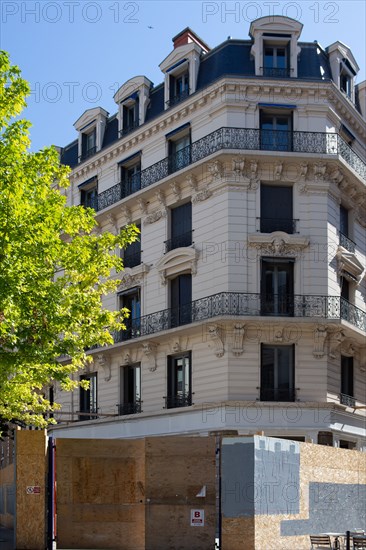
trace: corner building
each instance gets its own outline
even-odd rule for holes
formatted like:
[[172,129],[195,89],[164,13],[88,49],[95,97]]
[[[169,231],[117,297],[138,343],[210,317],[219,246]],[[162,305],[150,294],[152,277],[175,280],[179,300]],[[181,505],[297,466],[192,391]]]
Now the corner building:
[[74,123],[78,139],[60,150],[61,161],[72,167],[68,204],[94,207],[100,230],[118,231],[131,221],[141,228],[141,242],[131,245],[123,252],[125,267],[118,293],[107,298],[107,308],[127,307],[131,312],[125,331],[115,335],[115,345],[89,350],[94,362],[77,377],[90,379],[90,389],[67,394],[54,387],[55,399],[63,405],[53,435],[59,438],[135,438],[154,435],[204,435],[217,432],[267,435],[347,448],[365,450],[366,290],[365,278],[366,82],[354,84],[359,67],[349,48],[339,41],[324,49],[318,42],[300,42],[302,23],[284,16],[258,18],[250,24],[249,40],[230,39],[212,49],[188,27],[173,38],[173,49],[160,65],[164,81],[155,87],[145,75],[129,79],[114,96],[118,111],[111,116],[101,107],[89,109]]

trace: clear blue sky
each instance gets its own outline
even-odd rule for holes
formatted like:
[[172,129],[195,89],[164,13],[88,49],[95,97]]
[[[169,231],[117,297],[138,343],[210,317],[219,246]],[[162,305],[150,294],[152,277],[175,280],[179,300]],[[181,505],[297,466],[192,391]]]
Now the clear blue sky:
[[28,107],[24,114],[33,124],[31,134],[33,151],[50,144],[63,146],[77,138],[73,123],[86,109],[101,105],[112,115],[117,109],[112,97],[118,87],[131,77],[141,74],[145,75],[156,85],[164,80],[158,65],[172,50],[172,37],[189,25],[210,47],[215,47],[229,37],[247,39],[251,21],[265,15],[285,15],[301,21],[304,26],[300,40],[309,42],[317,40],[324,48],[339,39],[350,47],[360,67],[356,83],[365,79],[366,21],[365,0],[319,1],[313,0],[281,1],[188,1],[60,0],[16,1],[0,0],[1,17],[0,24],[0,47],[10,53],[12,62],[20,67],[24,77],[31,83],[32,93],[28,100]]

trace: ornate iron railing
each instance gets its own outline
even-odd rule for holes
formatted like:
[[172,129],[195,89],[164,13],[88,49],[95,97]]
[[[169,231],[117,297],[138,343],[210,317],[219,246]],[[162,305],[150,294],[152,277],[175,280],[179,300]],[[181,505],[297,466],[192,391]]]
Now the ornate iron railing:
[[339,234],[339,244],[348,251],[352,253],[355,253],[356,246],[355,242],[341,232]]
[[171,250],[181,247],[186,247],[191,245],[192,243],[192,238],[193,230],[191,230],[181,235],[178,235],[166,241],[165,242],[165,251],[166,253],[170,251]]
[[118,415],[122,416],[123,415],[128,415],[140,413],[142,412],[142,403],[140,400],[130,403],[117,404]]
[[271,233],[275,231],[282,231],[288,234],[292,234],[296,232],[296,222],[297,220],[285,218],[266,218],[260,217],[260,232],[265,233]]
[[136,121],[124,127],[119,131],[119,135],[122,136],[124,136],[136,129],[138,126],[139,128],[139,122],[137,119]]
[[339,397],[340,403],[349,407],[355,407],[356,401],[354,397],[341,393],[340,392]]
[[241,128],[220,128],[173,155],[163,159],[141,171],[138,176],[139,182],[130,186],[119,183],[99,195],[98,206],[99,211],[113,204],[139,190],[147,187],[165,178],[170,174],[207,157],[220,150],[230,149],[245,150],[272,150],[305,153],[340,155],[362,178],[366,180],[366,164],[346,143],[337,133],[308,132],[294,132]]
[[80,156],[79,157],[79,162],[81,162],[94,155],[97,151],[97,147],[95,146],[84,150]]
[[292,69],[288,68],[282,68],[266,67],[262,67],[263,75],[263,76],[267,77],[288,78],[291,76]]
[[124,267],[131,268],[141,264],[141,252],[140,250],[136,252],[132,253],[128,253],[128,247],[124,253],[123,260]]
[[177,327],[222,316],[260,316],[333,319],[345,320],[366,333],[366,313],[343,298],[338,296],[295,295],[291,296],[276,295],[264,296],[260,294],[227,292],[217,294],[202,298],[186,304],[178,308],[171,308],[152,313],[138,318],[125,320],[126,330],[114,333],[114,339],[115,343],[150,335]]
[[296,401],[296,388],[287,388],[283,389],[260,387],[260,394],[259,401],[286,402],[292,402]]
[[189,391],[189,393],[183,393],[175,395],[169,396],[165,396],[165,408],[168,409],[174,408],[191,406],[192,404],[192,395]]
[[170,100],[167,101],[167,104],[171,107],[182,101],[186,99],[189,95],[190,94],[189,89],[184,89],[179,93],[171,97]]

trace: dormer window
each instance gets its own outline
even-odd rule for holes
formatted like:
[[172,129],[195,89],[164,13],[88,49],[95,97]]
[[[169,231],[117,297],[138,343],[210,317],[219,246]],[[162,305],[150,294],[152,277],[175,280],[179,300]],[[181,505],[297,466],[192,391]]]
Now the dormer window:
[[82,136],[82,149],[81,160],[83,160],[95,154],[96,152],[96,130],[94,127],[94,129],[87,133],[83,133]]
[[122,104],[123,120],[123,126],[120,132],[122,136],[128,134],[139,126],[139,97],[137,93],[128,100]]
[[134,130],[144,123],[146,114],[147,107],[150,101],[150,90],[153,85],[150,80],[143,76],[136,76],[128,81],[120,87],[114,96],[114,100],[118,106],[118,125],[120,138]]
[[270,77],[280,77],[285,78],[290,76],[289,64],[288,45],[284,44],[273,45],[265,41],[264,45],[263,72],[263,76]]
[[344,93],[351,99],[352,99],[353,93],[353,75],[351,71],[347,66],[346,64],[342,62],[340,66],[340,90]]
[[78,156],[79,162],[82,162],[89,158],[102,149],[105,131],[107,124],[108,114],[109,113],[99,106],[85,111],[83,114],[74,124],[75,129],[79,132],[78,151]]
[[188,97],[189,93],[189,73],[187,69],[184,72],[176,76],[170,76],[170,96],[169,105],[172,106]]
[[355,101],[354,78],[357,74],[359,70],[358,65],[349,47],[339,41],[337,41],[326,48],[329,58],[329,63],[331,68],[332,78],[335,84],[343,94],[349,98],[353,102]]

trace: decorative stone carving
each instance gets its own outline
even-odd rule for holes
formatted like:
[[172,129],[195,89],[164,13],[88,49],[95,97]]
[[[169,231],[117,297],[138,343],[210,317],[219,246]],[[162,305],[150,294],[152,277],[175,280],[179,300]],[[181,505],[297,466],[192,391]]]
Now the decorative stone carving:
[[260,179],[259,181],[258,166],[258,162],[255,160],[251,160],[250,163],[250,175],[249,173],[250,186],[249,186],[251,190],[255,190],[259,187]]
[[192,196],[192,200],[191,198],[193,204],[206,200],[211,197],[212,193],[207,187],[204,188],[198,192],[193,195]]
[[[118,227],[117,218],[112,214],[110,212],[107,216],[108,223],[112,226],[114,234],[118,235]],[[128,222],[126,223],[131,223],[129,222]]]
[[191,246],[189,247],[184,247],[171,250],[166,254],[156,263],[156,267],[161,279],[161,283],[165,285],[168,277],[171,277],[185,271],[190,270],[193,277],[197,274],[197,269],[198,251]]
[[221,162],[217,160],[207,164],[207,168],[209,173],[211,174],[212,178],[213,181],[221,178],[223,174],[223,166]]
[[242,176],[244,174],[245,164],[245,159],[241,157],[235,157],[237,158],[232,158],[232,169],[233,171],[236,175],[238,177]]
[[186,177],[186,181],[191,188],[193,192],[197,192],[198,190],[198,185],[196,177],[192,174],[188,174]]
[[142,349],[146,357],[148,358],[149,362],[149,367],[148,367],[150,372],[155,372],[157,368],[157,366],[156,357],[158,344],[157,344],[153,342],[146,342],[142,344]]
[[314,177],[314,178],[316,182],[323,182],[325,178],[326,170],[327,167],[326,164],[322,163],[317,163],[313,165]]
[[343,173],[342,172],[339,168],[338,166],[335,166],[329,176],[331,181],[339,185],[343,181],[344,177]]
[[277,181],[281,180],[283,168],[283,162],[279,161],[278,160],[275,164],[274,169],[274,180],[278,180]]
[[172,192],[174,196],[176,201],[179,201],[181,198],[181,189],[179,185],[176,181],[174,181],[170,183],[170,187]]
[[255,234],[249,235],[248,241],[249,245],[261,251],[262,254],[277,255],[295,255],[301,253],[301,251],[309,245],[309,238],[295,235],[290,235],[284,232],[277,231],[270,234]]
[[144,225],[152,224],[158,221],[163,218],[167,216],[166,210],[156,210],[147,216],[144,221]]
[[142,215],[147,215],[147,205],[146,201],[141,198],[140,197],[137,201]]
[[243,354],[244,350],[245,324],[236,323],[233,327],[233,342],[232,351],[235,356],[239,356]]
[[283,337],[284,331],[283,327],[279,327],[274,330],[274,341],[278,343],[284,342],[283,341]]
[[337,357],[339,351],[343,341],[344,341],[345,336],[344,331],[340,330],[336,332],[334,332],[330,335],[329,342],[329,356],[334,359]]
[[131,224],[132,222],[132,216],[131,211],[127,206],[123,206],[121,209],[121,211],[126,221],[126,224]]
[[214,345],[214,351],[216,356],[221,358],[224,354],[224,346],[220,327],[215,324],[211,324],[213,325],[208,325],[207,329],[207,333]]
[[144,277],[149,271],[150,267],[146,264],[143,263],[133,268],[125,268],[122,275],[118,289],[119,291],[127,289],[141,284]]
[[109,357],[104,354],[97,354],[94,360],[98,366],[98,367],[103,368],[104,372],[104,379],[106,382],[110,381],[111,377],[111,361]]
[[130,353],[126,353],[124,357],[124,360],[123,361],[125,365],[128,365],[132,363],[131,358]]
[[327,328],[325,325],[320,325],[314,329],[314,337],[313,356],[316,358],[321,358],[324,356],[325,350],[325,345],[326,339],[328,335]]
[[156,199],[161,206],[166,207],[166,198],[164,194],[161,190],[157,190],[155,193],[155,195]]

